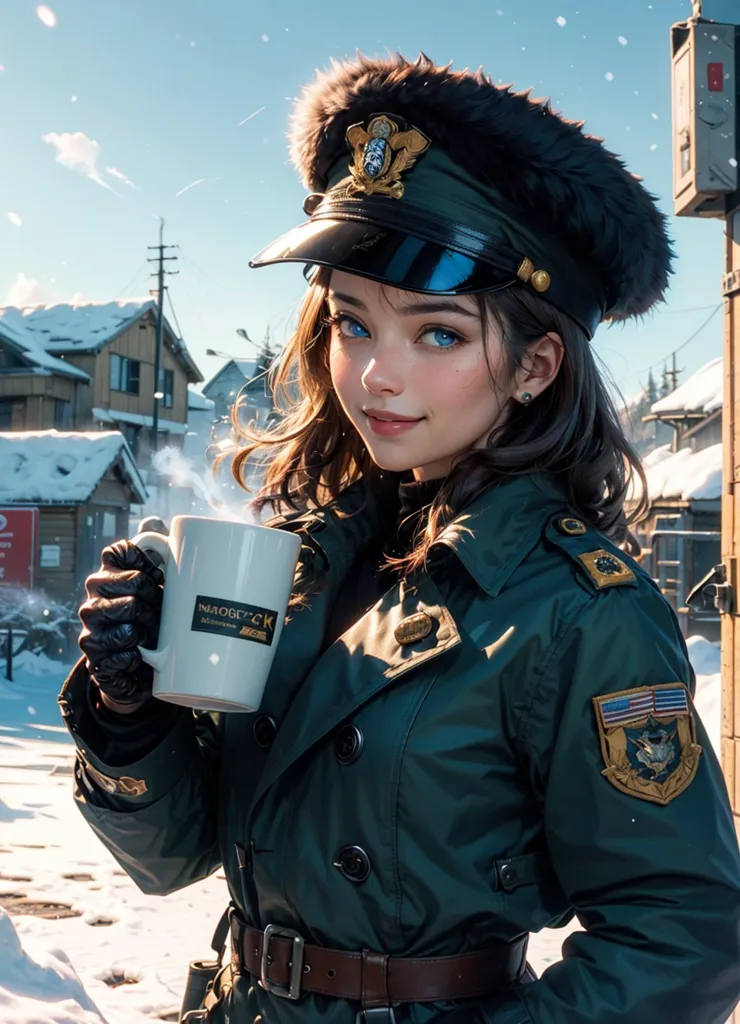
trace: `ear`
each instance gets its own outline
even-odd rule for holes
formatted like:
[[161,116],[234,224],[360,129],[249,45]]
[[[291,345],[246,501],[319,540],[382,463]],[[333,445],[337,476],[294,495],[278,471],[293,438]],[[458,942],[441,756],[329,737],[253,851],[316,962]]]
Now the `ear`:
[[552,384],[560,369],[564,354],[563,342],[559,334],[550,332],[530,345],[522,360],[521,367],[516,371],[515,378],[518,392],[528,393],[534,398],[541,394]]

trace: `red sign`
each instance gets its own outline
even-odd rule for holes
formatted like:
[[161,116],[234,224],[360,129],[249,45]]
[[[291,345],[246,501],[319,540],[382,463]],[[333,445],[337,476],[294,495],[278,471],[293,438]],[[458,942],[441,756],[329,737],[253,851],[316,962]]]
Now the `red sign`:
[[707,66],[708,78],[708,89],[712,92],[723,92],[724,88],[724,67],[722,62],[709,62]]
[[17,585],[31,589],[34,584],[38,532],[39,512],[37,508],[0,507],[0,587],[4,584]]

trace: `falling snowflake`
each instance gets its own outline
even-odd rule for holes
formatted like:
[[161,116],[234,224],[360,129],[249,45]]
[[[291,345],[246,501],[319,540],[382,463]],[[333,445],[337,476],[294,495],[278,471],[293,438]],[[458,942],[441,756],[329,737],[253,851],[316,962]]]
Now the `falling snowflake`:
[[628,39],[622,35],[618,36],[618,42],[623,46],[627,46],[628,44]]
[[732,167],[737,167],[738,165],[738,160],[735,158],[731,158],[730,157],[729,162]]
[[658,147],[657,143],[653,143],[650,147],[650,150],[653,151],[657,150]]
[[560,27],[564,27],[567,23],[567,19],[561,15],[556,18],[556,22]]
[[214,666],[218,664],[220,660],[220,657],[214,652],[209,656],[209,660]]
[[497,9],[496,13],[498,16],[502,16],[504,12],[500,9]]
[[71,98],[71,102],[74,103],[76,103],[78,98],[75,94]]
[[269,42],[269,37],[268,35],[263,33],[261,36],[261,40],[266,43]]
[[652,113],[651,115],[652,119],[657,120],[659,119],[659,115],[656,113]]
[[57,22],[57,18],[55,12],[48,6],[41,4],[36,6],[36,14],[40,21],[47,27],[52,28],[56,26]]
[[28,706],[27,710],[29,714],[29,715],[34,716],[37,714],[36,709],[32,706]]
[[614,80],[614,74],[611,72],[607,72],[605,75],[606,80],[610,82]]
[[196,46],[196,42],[191,40],[189,44],[191,48],[194,48]]
[[23,223],[21,217],[16,213],[12,212],[8,212],[8,218],[12,224],[18,227],[21,227]]

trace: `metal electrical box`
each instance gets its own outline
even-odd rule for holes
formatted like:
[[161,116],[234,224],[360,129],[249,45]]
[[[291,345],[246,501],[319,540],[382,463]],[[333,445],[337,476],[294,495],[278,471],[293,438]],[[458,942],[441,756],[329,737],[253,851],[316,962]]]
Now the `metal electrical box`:
[[672,53],[674,208],[677,215],[701,217],[724,217],[726,213],[725,197],[737,191],[739,183],[736,136],[738,26],[693,18],[688,21],[674,25],[671,31]]

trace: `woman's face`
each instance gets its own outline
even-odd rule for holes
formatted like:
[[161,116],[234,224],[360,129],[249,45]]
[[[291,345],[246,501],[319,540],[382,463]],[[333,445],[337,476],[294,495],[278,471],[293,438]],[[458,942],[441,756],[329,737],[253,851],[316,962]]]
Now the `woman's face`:
[[517,393],[518,380],[507,370],[501,335],[492,324],[484,338],[477,300],[470,296],[437,296],[403,291],[348,273],[333,271],[328,296],[331,323],[330,368],[332,382],[341,405],[379,468],[396,472],[413,470],[417,480],[447,476],[456,455],[483,444],[493,427],[502,422],[511,398]]

